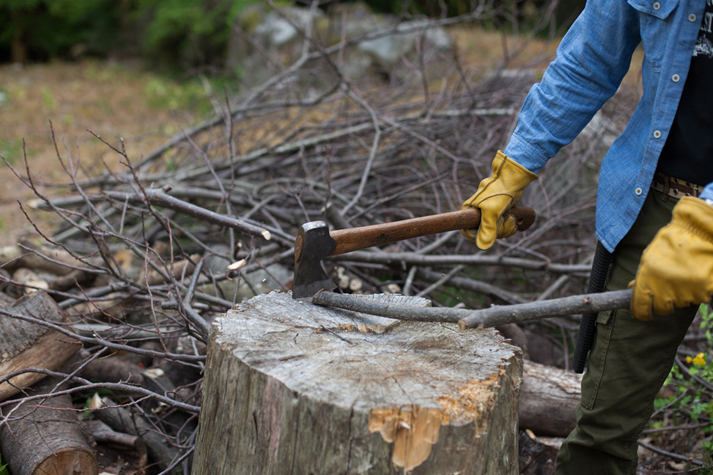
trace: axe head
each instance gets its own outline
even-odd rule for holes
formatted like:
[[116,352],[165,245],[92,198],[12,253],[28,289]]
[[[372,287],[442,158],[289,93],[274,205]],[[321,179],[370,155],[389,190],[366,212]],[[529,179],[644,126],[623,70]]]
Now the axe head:
[[336,286],[323,269],[321,263],[322,259],[328,256],[335,250],[337,243],[329,234],[328,225],[323,221],[315,221],[301,225],[295,244],[295,269],[292,294],[293,299],[310,298],[321,290],[333,290]]

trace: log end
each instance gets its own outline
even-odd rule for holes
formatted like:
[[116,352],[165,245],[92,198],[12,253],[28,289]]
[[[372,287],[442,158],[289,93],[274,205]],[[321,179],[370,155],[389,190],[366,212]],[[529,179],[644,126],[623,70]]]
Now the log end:
[[66,448],[48,456],[34,467],[30,475],[59,474],[70,474],[93,475],[98,475],[98,464],[96,459],[90,450],[83,448]]

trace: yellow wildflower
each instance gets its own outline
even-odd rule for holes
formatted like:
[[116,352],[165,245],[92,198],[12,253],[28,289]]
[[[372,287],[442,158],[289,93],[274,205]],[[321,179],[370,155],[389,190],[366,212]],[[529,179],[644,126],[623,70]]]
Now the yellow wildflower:
[[706,363],[704,356],[704,353],[700,353],[692,360],[694,364],[700,366],[704,366]]
[[692,360],[691,356],[686,356],[686,363],[690,364],[691,362],[692,364],[693,358]]

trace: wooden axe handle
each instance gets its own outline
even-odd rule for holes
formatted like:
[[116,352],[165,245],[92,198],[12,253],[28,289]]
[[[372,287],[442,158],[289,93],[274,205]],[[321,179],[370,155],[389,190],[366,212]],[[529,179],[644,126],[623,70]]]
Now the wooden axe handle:
[[[386,223],[346,229],[330,231],[330,235],[337,243],[336,250],[329,255],[338,255],[375,246],[378,246],[422,236],[457,230],[479,228],[481,217],[481,211],[475,207],[470,209]],[[518,230],[523,231],[529,228],[535,220],[535,213],[532,208],[524,207],[513,207],[504,216],[514,215],[517,221]]]

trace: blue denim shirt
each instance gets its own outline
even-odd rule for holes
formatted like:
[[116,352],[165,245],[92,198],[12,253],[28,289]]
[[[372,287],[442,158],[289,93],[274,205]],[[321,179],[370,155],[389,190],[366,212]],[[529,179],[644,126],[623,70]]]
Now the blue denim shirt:
[[533,172],[538,172],[559,149],[573,140],[601,107],[616,91],[629,68],[633,52],[641,42],[645,53],[642,68],[643,95],[624,131],[614,142],[605,156],[600,171],[596,216],[597,237],[608,250],[612,251],[632,226],[643,204],[650,187],[660,153],[668,135],[687,76],[706,0],[588,0],[584,10],[562,40],[555,59],[547,69],[540,83],[532,87],[519,114],[519,122],[505,150],[507,155]]

